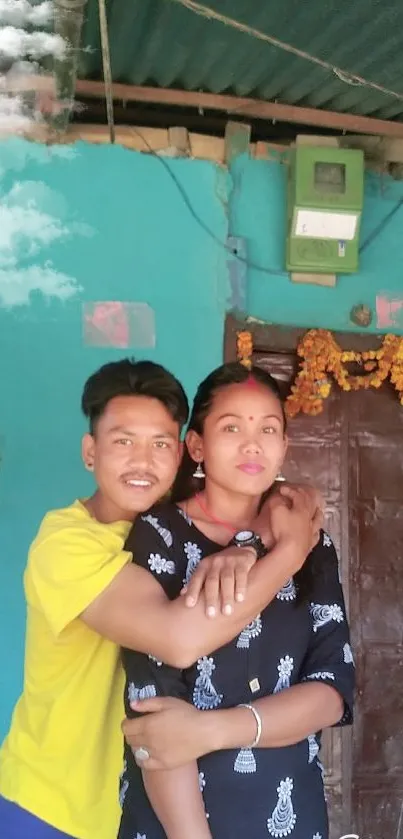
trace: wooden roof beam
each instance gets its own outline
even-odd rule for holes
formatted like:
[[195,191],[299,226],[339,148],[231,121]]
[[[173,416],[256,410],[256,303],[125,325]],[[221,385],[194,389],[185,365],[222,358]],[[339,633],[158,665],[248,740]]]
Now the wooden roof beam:
[[[358,134],[371,134],[403,138],[403,122],[395,122],[363,116],[283,104],[242,97],[193,91],[147,87],[113,83],[113,99],[127,102],[131,101],[191,108],[222,111],[233,117],[240,116],[256,119],[261,119],[315,126],[342,132],[350,132]],[[105,98],[104,82],[78,79],[76,83],[76,96]]]

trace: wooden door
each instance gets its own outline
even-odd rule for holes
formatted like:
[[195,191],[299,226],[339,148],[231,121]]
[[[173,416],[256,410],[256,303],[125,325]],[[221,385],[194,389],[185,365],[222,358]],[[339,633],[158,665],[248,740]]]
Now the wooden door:
[[357,702],[354,730],[352,801],[357,831],[363,839],[403,839],[403,426],[403,411],[392,388],[388,383],[381,391],[370,391],[345,395],[343,402],[348,420],[348,481],[350,553],[350,611],[354,635],[357,670]]
[[[283,471],[288,480],[314,483],[326,499],[326,527],[333,539],[340,558],[343,586],[347,604],[349,591],[348,538],[346,523],[346,500],[342,495],[342,475],[345,470],[346,450],[340,401],[336,389],[326,402],[323,413],[317,417],[308,417],[300,414],[289,423],[289,436],[290,440],[286,463]],[[351,831],[350,802],[351,779],[350,774],[351,761],[349,757],[351,736],[351,729],[342,730],[333,729],[324,733],[321,760],[325,769],[325,783],[331,828],[329,837],[336,839]],[[285,388],[294,377],[298,366],[296,356],[270,353],[256,356],[254,361],[274,375]]]
[[[349,613],[357,668],[357,689],[354,727],[341,730],[333,729],[324,734],[322,754],[331,828],[329,837],[336,839],[346,834],[356,833],[363,839],[403,839],[403,443],[403,411],[392,388],[387,384],[380,391],[340,392],[335,386],[319,417],[299,416],[289,422],[290,445],[284,472],[288,479],[313,483],[323,492],[326,500],[326,527],[334,541],[340,557],[343,586]],[[256,354],[254,361],[275,375],[286,386],[294,376],[298,365],[295,354]]]

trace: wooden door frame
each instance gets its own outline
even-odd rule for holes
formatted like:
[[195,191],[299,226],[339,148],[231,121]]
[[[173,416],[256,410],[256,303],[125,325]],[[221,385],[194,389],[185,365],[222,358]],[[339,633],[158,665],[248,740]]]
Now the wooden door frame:
[[[223,354],[225,362],[235,361],[237,357],[236,352],[236,343],[237,331],[248,330],[252,336],[254,352],[262,353],[274,352],[279,353],[294,353],[300,341],[309,328],[295,328],[273,324],[238,319],[232,314],[227,314],[225,321]],[[362,352],[379,349],[384,338],[383,334],[349,332],[332,332],[335,339],[343,350],[351,350],[357,352]]]
[[[234,314],[228,314],[225,321],[223,354],[225,363],[237,360],[237,333],[244,330],[252,333],[253,349],[257,354],[273,353],[295,354],[298,344],[309,328],[294,328],[239,319]],[[351,798],[352,776],[352,734],[349,729],[342,729],[343,750],[342,755],[342,773],[343,799],[347,805],[346,824],[351,829],[352,802]],[[361,352],[379,349],[384,336],[377,334],[350,332],[333,332],[334,338],[342,349]],[[349,551],[348,536],[348,521],[341,521],[341,540],[340,549],[346,557]],[[347,457],[341,467],[341,480],[348,487]],[[346,593],[347,605],[349,600],[348,585]]]

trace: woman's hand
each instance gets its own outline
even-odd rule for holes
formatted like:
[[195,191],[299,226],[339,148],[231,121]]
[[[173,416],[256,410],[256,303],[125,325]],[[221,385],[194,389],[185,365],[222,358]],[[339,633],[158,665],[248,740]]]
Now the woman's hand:
[[143,770],[173,769],[186,764],[209,752],[213,747],[208,744],[212,734],[212,712],[206,713],[198,710],[192,705],[185,701],[169,697],[156,697],[131,704],[133,709],[145,714],[135,719],[126,719],[121,726],[126,740],[133,751],[141,747],[147,750],[150,756],[146,761],[142,761],[140,765]]
[[233,610],[234,603],[244,601],[247,587],[248,574],[256,561],[256,552],[252,548],[231,546],[213,555],[206,557],[199,563],[188,584],[181,592],[185,597],[186,606],[193,607],[203,593],[206,605],[206,614],[210,617],[214,617],[220,609],[225,615],[230,615]]

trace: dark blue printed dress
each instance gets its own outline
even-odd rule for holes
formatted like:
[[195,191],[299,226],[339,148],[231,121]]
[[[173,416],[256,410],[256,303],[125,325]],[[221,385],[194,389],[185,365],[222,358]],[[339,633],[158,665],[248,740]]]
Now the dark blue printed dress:
[[[345,707],[341,724],[352,724],[354,666],[335,549],[329,535],[322,533],[320,542],[308,559],[315,567],[309,601],[297,598],[297,589],[293,578],[280,590],[272,603],[229,644],[201,658],[188,671],[179,671],[149,656],[124,650],[123,658],[126,674],[125,704],[128,715],[134,716],[128,704],[134,698],[167,695],[186,699],[203,711],[230,708],[286,689],[298,683],[315,680],[334,686],[344,699]],[[328,827],[321,766],[319,760],[320,732],[313,732],[306,740],[286,748],[225,750],[202,757],[199,761],[199,781],[212,834],[217,839],[328,839]],[[126,544],[140,564],[154,575],[171,599],[175,598],[202,558],[221,549],[198,530],[184,513],[174,505],[166,504],[154,508],[136,522]],[[126,744],[120,788],[120,798],[123,810],[119,839],[165,839],[165,834],[148,801],[141,776],[130,749]]]

